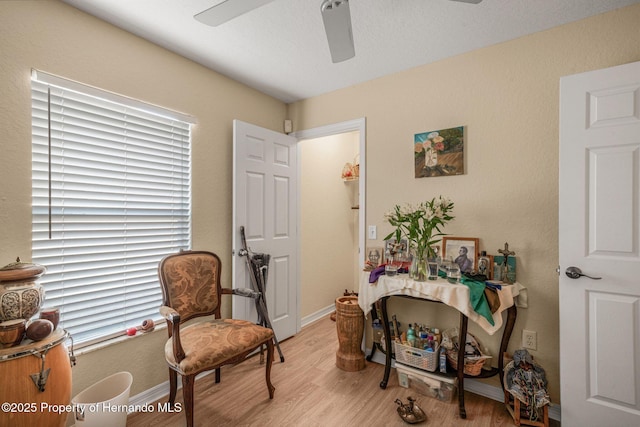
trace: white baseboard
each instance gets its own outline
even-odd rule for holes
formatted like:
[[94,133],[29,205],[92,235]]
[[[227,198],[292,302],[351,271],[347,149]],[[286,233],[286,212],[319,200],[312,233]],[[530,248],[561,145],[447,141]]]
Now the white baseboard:
[[166,381],[153,387],[134,396],[130,397],[129,401],[129,405],[133,406],[136,405],[147,405],[154,402],[164,398],[168,397],[169,387],[169,381]]
[[[504,400],[504,394],[501,388],[470,378],[466,378],[464,382],[464,389],[470,392],[496,401],[503,402]],[[554,404],[552,403],[549,408],[549,418],[559,421],[561,420],[561,410],[560,405]],[[373,355],[372,362],[378,363],[384,365],[385,363],[385,356],[383,353],[378,351]],[[392,358],[392,367],[395,367],[395,362]],[[367,356],[371,353],[368,350]]]
[[301,321],[301,327],[303,328],[325,317],[335,311],[335,303],[328,306],[309,315],[302,318]]
[[[138,394],[129,398],[129,407],[141,406],[145,406],[162,399],[167,399],[169,394],[170,385],[168,380]],[[213,373],[215,371],[207,371],[196,376],[196,380],[197,380]],[[180,375],[178,375],[178,390],[182,389],[181,379]],[[168,374],[168,367],[167,369],[167,376]]]

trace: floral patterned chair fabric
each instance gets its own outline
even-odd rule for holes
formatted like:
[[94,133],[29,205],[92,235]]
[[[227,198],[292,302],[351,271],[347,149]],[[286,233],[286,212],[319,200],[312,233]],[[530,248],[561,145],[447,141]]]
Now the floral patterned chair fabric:
[[[177,388],[177,375],[180,374],[182,378],[185,411],[188,427],[193,426],[193,393],[195,376],[204,371],[215,370],[215,382],[220,383],[220,367],[229,364],[236,364],[246,359],[249,354],[262,345],[267,346],[266,381],[270,398],[273,398],[274,389],[270,379],[270,374],[273,357],[273,331],[245,320],[221,319],[220,301],[222,294],[232,294],[232,290],[220,287],[221,263],[219,257],[211,252],[199,251],[183,251],[166,257],[160,261],[158,272],[163,294],[163,305],[159,310],[167,321],[169,338],[165,346],[165,356],[169,369],[170,387],[169,404],[174,405]],[[181,328],[182,323],[194,318],[212,315],[214,319],[207,320]]]

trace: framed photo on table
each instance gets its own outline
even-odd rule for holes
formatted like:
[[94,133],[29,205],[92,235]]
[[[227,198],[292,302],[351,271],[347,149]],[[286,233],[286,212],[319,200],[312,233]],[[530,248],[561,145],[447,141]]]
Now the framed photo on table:
[[478,254],[479,238],[455,237],[444,236],[442,240],[442,259],[453,259],[454,262],[459,265],[462,273],[468,273],[477,270],[478,262]]
[[[510,282],[512,283],[516,281],[516,256],[508,256],[507,261],[508,267],[507,276]],[[499,266],[500,274],[500,280],[505,282],[504,273],[505,269],[504,264],[504,255],[494,255],[494,262]]]
[[494,257],[491,255],[482,255],[478,257],[478,265],[477,269],[478,274],[482,274],[486,276],[491,281],[494,277]]
[[[396,243],[396,238],[391,238],[385,241],[385,256],[390,253],[408,253],[408,243],[407,239],[400,239],[400,243]],[[387,262],[386,258],[384,261]]]
[[368,247],[366,250],[365,271],[370,271],[376,268],[381,265],[384,261],[384,251],[383,247]]

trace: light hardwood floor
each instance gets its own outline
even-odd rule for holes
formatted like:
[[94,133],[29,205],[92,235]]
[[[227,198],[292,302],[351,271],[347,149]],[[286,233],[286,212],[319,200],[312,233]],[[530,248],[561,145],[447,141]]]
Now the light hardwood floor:
[[[286,361],[281,364],[276,350],[272,371],[272,381],[276,389],[274,399],[270,401],[264,378],[264,369],[257,356],[239,365],[222,369],[220,384],[214,384],[213,374],[197,380],[195,388],[195,425],[200,426],[308,426],[366,426],[371,427],[406,426],[397,413],[394,399],[399,398],[406,402],[407,396],[415,396],[418,405],[427,413],[427,422],[419,425],[479,427],[492,426],[502,427],[515,425],[502,403],[467,392],[465,396],[467,418],[463,420],[458,415],[457,402],[445,403],[399,386],[395,369],[391,373],[389,384],[385,391],[378,387],[385,369],[381,364],[367,362],[365,369],[357,372],[345,372],[335,366],[335,355],[338,345],[335,323],[326,317],[306,327],[297,335],[280,344]],[[128,417],[127,427],[186,426],[184,413],[157,412],[151,413],[136,413]],[[182,402],[181,390],[178,390],[178,402]],[[551,426],[560,426],[552,420]]]

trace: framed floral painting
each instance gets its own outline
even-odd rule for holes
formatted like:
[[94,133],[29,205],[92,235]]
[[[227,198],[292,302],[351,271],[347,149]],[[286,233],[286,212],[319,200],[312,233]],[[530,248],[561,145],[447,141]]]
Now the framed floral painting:
[[419,133],[414,135],[414,152],[415,178],[457,175],[464,174],[464,127],[458,127],[434,131]]

